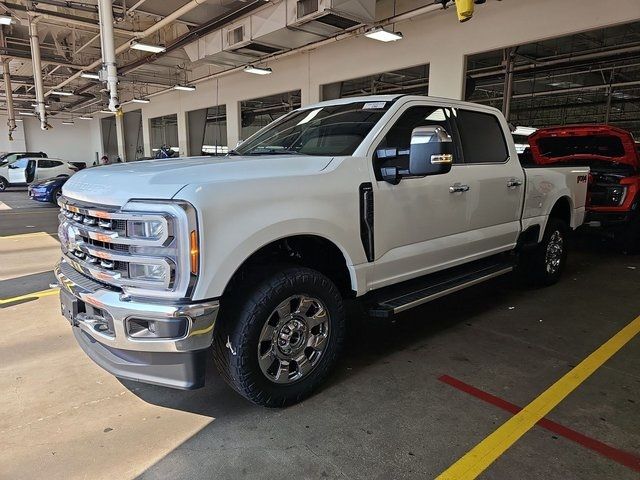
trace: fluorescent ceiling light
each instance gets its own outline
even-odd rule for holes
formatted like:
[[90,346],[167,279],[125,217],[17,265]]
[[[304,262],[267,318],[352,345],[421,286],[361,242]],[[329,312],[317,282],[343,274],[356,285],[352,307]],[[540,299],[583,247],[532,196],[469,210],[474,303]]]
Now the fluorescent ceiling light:
[[[38,106],[38,104],[34,103],[33,104],[32,102],[31,107],[37,108]],[[46,104],[45,103],[45,108],[50,108],[50,105]]]
[[100,113],[109,114],[114,114],[116,113],[112,111],[107,109],[104,109],[100,110]]
[[21,119],[15,119],[15,122],[23,122],[23,120]]
[[196,87],[192,85],[182,85],[178,84],[174,86],[173,89],[183,91],[195,91],[196,89]]
[[9,25],[13,23],[13,19],[11,16],[7,15],[0,15],[0,25]]
[[72,121],[63,121],[62,124],[65,125],[74,125],[74,122]]
[[53,90],[52,89],[51,94],[59,96],[71,96],[74,94],[71,92],[60,90]]
[[84,115],[80,116],[79,115],[78,119],[83,120],[92,120],[93,118],[92,116]]
[[28,116],[35,116],[35,113],[33,112],[19,111],[18,113],[19,115]]
[[532,127],[529,127],[517,126],[513,132],[512,133],[513,135],[517,135],[528,136],[532,134],[537,131],[537,129]]
[[79,75],[83,78],[97,80],[101,79],[98,73],[87,72],[83,72]]
[[161,45],[155,45],[143,43],[132,40],[129,46],[133,49],[154,53],[160,53],[166,51],[166,47]]
[[150,103],[150,100],[146,98],[133,98],[131,101],[131,102],[136,103],[146,104]]
[[265,68],[249,65],[244,68],[244,72],[253,74],[262,75],[267,75],[272,73],[272,69],[268,67]]
[[403,34],[399,32],[392,32],[388,31],[381,27],[376,27],[365,33],[366,37],[379,41],[386,42],[397,41],[403,39]]

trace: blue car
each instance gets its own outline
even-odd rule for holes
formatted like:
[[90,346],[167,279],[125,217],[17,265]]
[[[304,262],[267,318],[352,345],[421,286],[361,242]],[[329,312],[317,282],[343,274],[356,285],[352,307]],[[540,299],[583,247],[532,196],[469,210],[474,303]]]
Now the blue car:
[[61,196],[63,184],[67,181],[69,177],[57,177],[33,183],[28,187],[29,198],[41,202],[47,202],[57,204],[57,200]]

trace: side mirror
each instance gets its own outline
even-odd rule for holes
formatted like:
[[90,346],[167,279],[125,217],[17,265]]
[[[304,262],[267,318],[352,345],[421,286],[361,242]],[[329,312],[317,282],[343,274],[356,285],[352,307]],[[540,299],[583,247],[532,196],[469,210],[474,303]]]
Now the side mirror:
[[453,142],[451,137],[445,129],[439,126],[425,126],[416,128],[412,131],[411,140],[409,166],[409,175],[414,176],[422,176],[444,174],[449,172],[453,163]]

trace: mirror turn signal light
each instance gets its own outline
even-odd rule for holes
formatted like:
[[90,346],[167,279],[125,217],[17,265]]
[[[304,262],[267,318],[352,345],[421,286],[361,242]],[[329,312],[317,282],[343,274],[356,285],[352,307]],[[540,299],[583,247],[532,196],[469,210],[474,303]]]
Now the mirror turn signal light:
[[199,270],[199,252],[198,237],[197,233],[194,229],[190,234],[190,268],[192,274],[197,275]]

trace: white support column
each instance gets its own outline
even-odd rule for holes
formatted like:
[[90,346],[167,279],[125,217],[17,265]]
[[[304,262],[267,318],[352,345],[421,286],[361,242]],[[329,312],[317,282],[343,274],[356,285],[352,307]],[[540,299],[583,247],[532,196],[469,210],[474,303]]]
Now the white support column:
[[116,133],[117,147],[118,155],[123,162],[127,162],[126,153],[125,135],[124,120],[124,116],[121,111],[115,115]]
[[145,114],[144,110],[143,108],[142,119],[143,140],[144,152],[144,157],[152,157],[151,138],[150,125],[149,118]]
[[429,89],[428,93],[430,96],[462,100],[464,99],[465,72],[466,72],[465,66],[466,60],[465,56],[462,52],[452,51],[444,47],[440,55],[432,57],[429,64]]
[[234,149],[241,138],[241,125],[240,102],[236,100],[227,103],[226,106],[227,128],[227,140],[229,149]]
[[189,155],[188,150],[189,139],[188,132],[187,117],[187,113],[181,110],[179,110],[177,114],[177,128],[178,140],[179,154],[181,157]]

